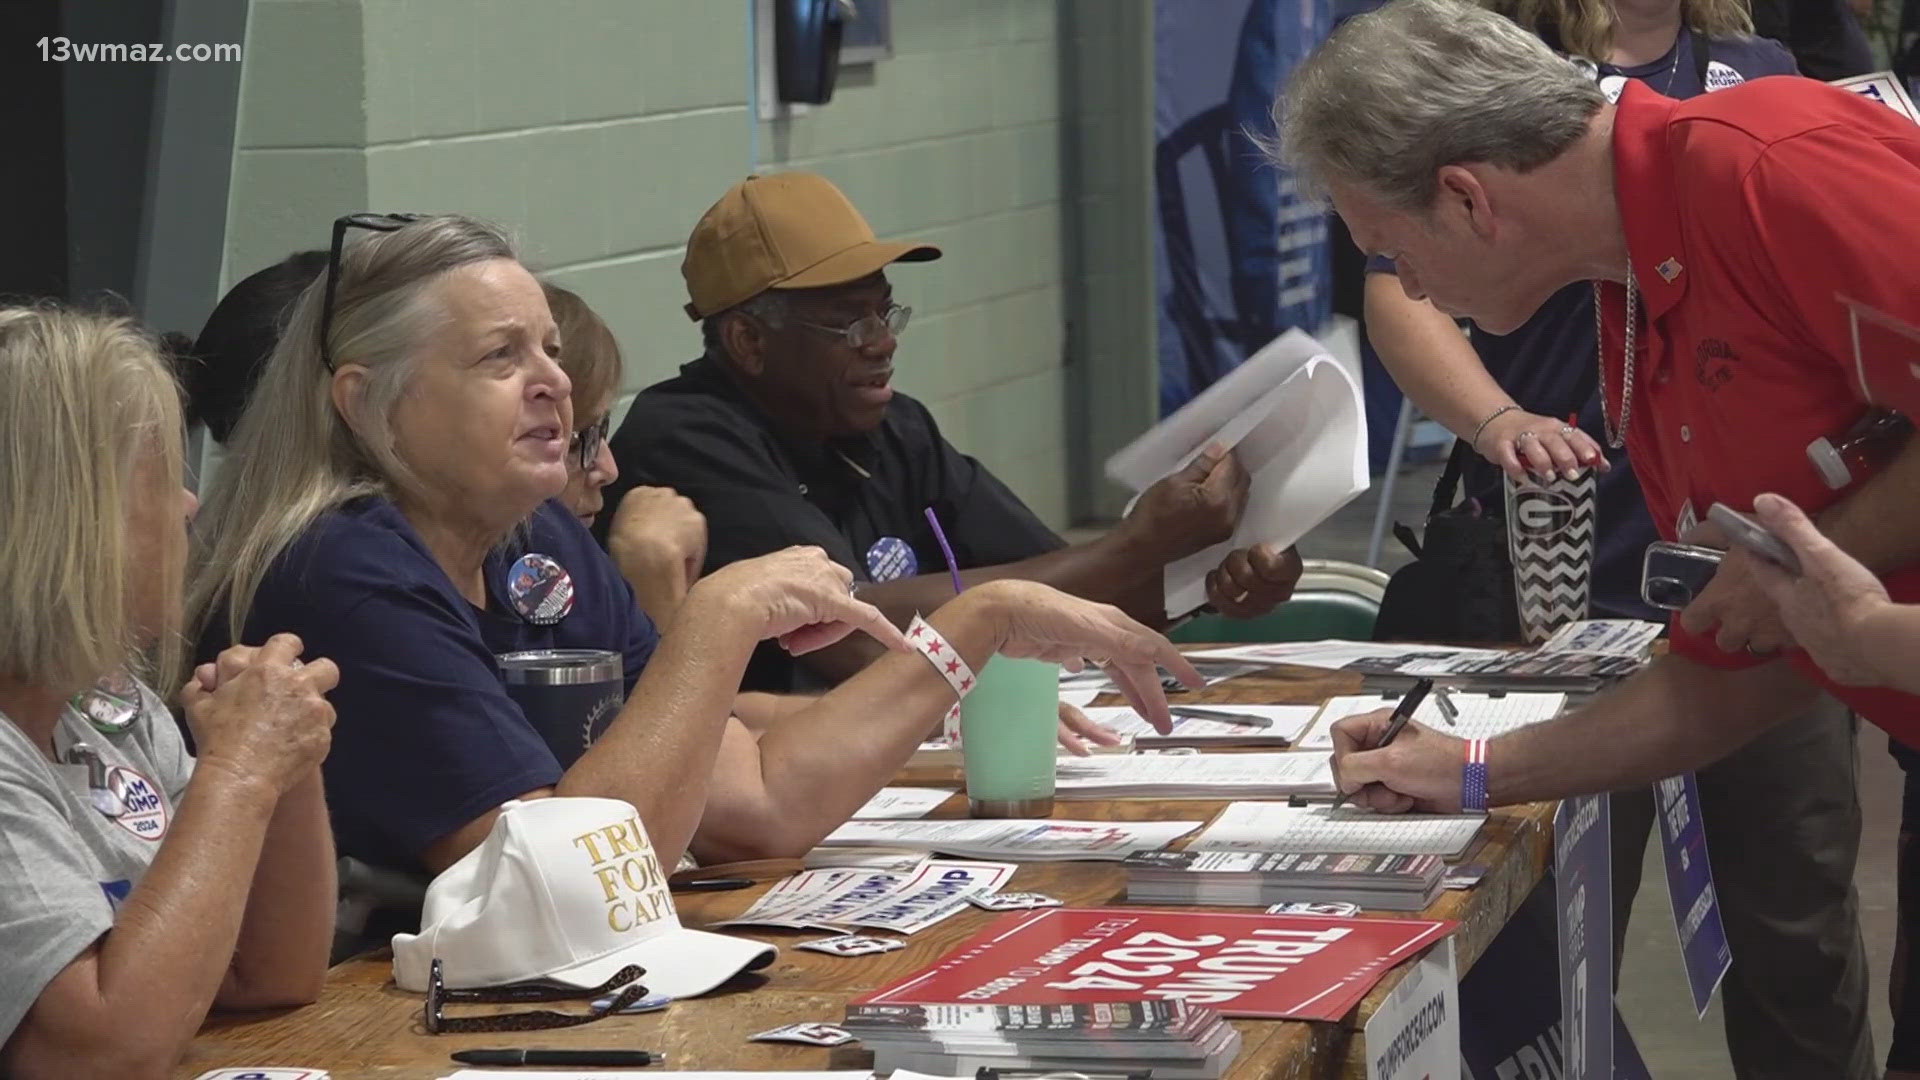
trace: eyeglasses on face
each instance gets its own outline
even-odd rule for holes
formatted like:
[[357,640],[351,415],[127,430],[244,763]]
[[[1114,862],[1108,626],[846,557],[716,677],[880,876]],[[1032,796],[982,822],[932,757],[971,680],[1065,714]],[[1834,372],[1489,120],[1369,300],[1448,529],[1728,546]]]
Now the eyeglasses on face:
[[911,306],[890,305],[883,313],[865,315],[844,326],[825,325],[795,319],[799,325],[828,334],[841,336],[850,348],[861,349],[877,343],[889,336],[896,337],[906,329],[912,313]]
[[594,423],[574,433],[570,438],[569,449],[582,472],[586,471],[592,467],[607,439],[610,429],[611,415],[607,414]]
[[[545,983],[523,983],[479,989],[446,989],[441,959],[431,960],[427,997],[424,1009],[424,1026],[429,1034],[452,1034],[530,1031],[576,1026],[602,1019],[630,1007],[648,994],[646,988],[637,981],[646,972],[638,965],[626,965],[598,987],[582,989]],[[483,1016],[451,1018],[442,1015],[447,1003],[497,1004],[590,1000],[618,991],[607,1009],[578,1013],[538,1010]]]
[[393,232],[430,215],[415,213],[355,213],[336,218],[333,225],[330,253],[326,273],[317,342],[320,358],[330,372],[337,368],[328,343],[345,239],[348,229],[360,229],[377,232]]

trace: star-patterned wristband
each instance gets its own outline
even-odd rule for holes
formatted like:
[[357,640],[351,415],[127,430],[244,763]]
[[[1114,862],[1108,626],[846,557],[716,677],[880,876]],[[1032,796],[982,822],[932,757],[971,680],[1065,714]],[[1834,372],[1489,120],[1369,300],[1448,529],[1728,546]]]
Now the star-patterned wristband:
[[1483,739],[1467,740],[1462,792],[1462,809],[1466,811],[1485,812],[1488,808],[1488,770],[1487,763],[1488,741]]
[[917,614],[909,625],[905,635],[908,642],[928,660],[954,690],[958,698],[964,699],[976,684],[975,674],[967,663],[942,635]]

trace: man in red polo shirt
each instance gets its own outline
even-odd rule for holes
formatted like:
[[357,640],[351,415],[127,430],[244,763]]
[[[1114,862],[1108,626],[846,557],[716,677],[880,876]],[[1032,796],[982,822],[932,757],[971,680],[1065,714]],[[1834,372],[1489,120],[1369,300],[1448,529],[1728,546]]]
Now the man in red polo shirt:
[[[1871,407],[1920,413],[1920,372],[1898,348],[1868,348],[1857,365],[1844,295],[1910,322],[1920,322],[1920,292],[1908,269],[1920,245],[1920,129],[1885,107],[1806,79],[1767,78],[1679,103],[1632,82],[1611,106],[1586,77],[1495,15],[1450,0],[1402,0],[1348,23],[1298,70],[1280,105],[1286,163],[1327,192],[1363,250],[1395,259],[1406,292],[1499,334],[1520,326],[1552,293],[1576,281],[1601,281],[1601,379],[1609,436],[1624,438],[1663,536],[1677,540],[1717,501],[1745,511],[1762,491],[1779,491],[1809,509],[1837,544],[1882,576],[1895,599],[1920,600],[1920,445],[1909,443],[1885,469],[1838,492],[1826,487],[1805,450],[1817,438],[1837,439]],[[1376,751],[1386,714],[1355,718],[1335,729],[1341,786],[1364,804],[1387,810],[1515,802],[1618,788],[1706,765],[1806,707],[1825,679],[1798,651],[1775,657],[1791,641],[1738,549],[1674,626],[1673,653],[1576,713],[1492,741],[1484,770],[1468,770],[1462,741],[1415,725]],[[1902,741],[1920,745],[1920,697],[1840,687],[1837,695]]]

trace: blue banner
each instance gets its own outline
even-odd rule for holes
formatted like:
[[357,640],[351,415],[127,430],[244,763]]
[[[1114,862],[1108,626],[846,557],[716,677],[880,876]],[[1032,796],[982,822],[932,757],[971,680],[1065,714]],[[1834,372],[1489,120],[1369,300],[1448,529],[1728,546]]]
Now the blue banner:
[[1561,1080],[1605,1080],[1613,1076],[1613,954],[1610,821],[1606,794],[1563,800],[1555,817],[1555,868],[1561,1019],[1564,1041]]
[[[1562,1075],[1562,1039],[1553,945],[1558,935],[1554,884],[1550,875],[1537,886],[1462,980],[1459,990],[1463,1076],[1473,1080],[1558,1080]],[[1616,1010],[1613,1036],[1614,1080],[1652,1080]]]
[[1273,136],[1272,110],[1278,91],[1292,71],[1331,30],[1334,0],[1159,0],[1155,9],[1157,262],[1162,414],[1170,413],[1285,330],[1294,326],[1316,333],[1331,311],[1330,261],[1325,210],[1299,196],[1287,172],[1274,166],[1255,140]]
[[1718,904],[1707,846],[1698,788],[1693,773],[1660,781],[1655,786],[1656,806],[1664,854],[1667,885],[1673,916],[1697,1014],[1703,1018],[1716,989],[1731,966],[1731,953]]

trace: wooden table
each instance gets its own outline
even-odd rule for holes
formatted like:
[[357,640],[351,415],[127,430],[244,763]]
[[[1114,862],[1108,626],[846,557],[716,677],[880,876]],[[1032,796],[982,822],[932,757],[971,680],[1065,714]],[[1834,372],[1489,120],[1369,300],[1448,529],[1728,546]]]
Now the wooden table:
[[[852,959],[784,948],[772,966],[706,997],[678,1002],[662,1013],[602,1020],[579,1028],[517,1035],[426,1035],[421,1024],[421,998],[393,988],[385,950],[334,967],[318,1004],[278,1014],[210,1019],[175,1075],[187,1080],[210,1068],[247,1065],[327,1068],[335,1078],[374,1077],[431,1080],[454,1071],[449,1052],[487,1046],[642,1048],[664,1053],[672,1070],[804,1070],[869,1068],[872,1058],[856,1043],[834,1049],[747,1042],[751,1034],[801,1020],[839,1022],[848,999],[922,968],[982,928],[996,913],[969,910],[910,937],[907,949]],[[1486,864],[1488,875],[1472,890],[1444,892],[1424,915],[1460,921],[1455,950],[1463,973],[1476,961],[1539,880],[1552,857],[1552,803],[1497,810],[1464,861]],[[1397,968],[1341,1024],[1239,1020],[1244,1046],[1230,1074],[1233,1080],[1365,1077],[1363,1025],[1405,971]],[[1281,667],[1184,697],[1220,703],[1311,703],[1359,690],[1359,676]],[[1123,904],[1126,882],[1118,864],[1084,862],[1024,865],[1007,888],[1048,893],[1076,906]],[[1058,801],[1056,818],[1124,820],[1203,820],[1218,812],[1226,803],[1189,800]],[[766,891],[764,886],[729,893],[683,894],[677,899],[684,923],[698,927],[738,914]],[[902,775],[902,783],[954,784],[952,769],[918,769]],[[751,935],[785,947],[817,932],[770,931]],[[962,816],[965,802],[956,796],[934,813],[939,817]]]

